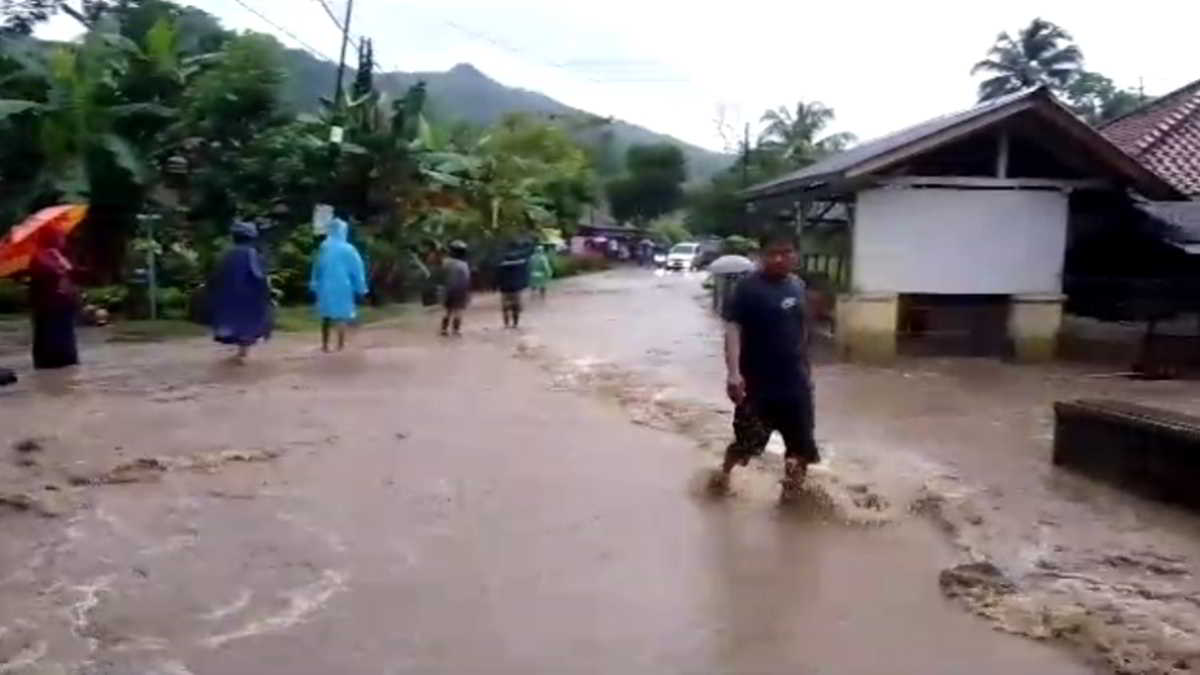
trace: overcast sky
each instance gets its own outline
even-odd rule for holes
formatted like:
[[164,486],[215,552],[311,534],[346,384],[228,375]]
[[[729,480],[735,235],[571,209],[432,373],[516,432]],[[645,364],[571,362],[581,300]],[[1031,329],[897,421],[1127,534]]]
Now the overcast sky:
[[[1072,31],[1089,67],[1128,87],[1143,83],[1147,93],[1163,93],[1200,78],[1200,58],[1195,57],[1196,26],[1200,25],[1200,0],[1144,0],[1134,3],[1105,3],[1092,0],[1003,0],[999,2],[965,2],[961,0],[835,0],[823,3],[755,0],[704,3],[661,0],[356,0],[352,34],[374,37],[377,59],[385,69],[442,70],[466,61],[505,84],[538,90],[571,105],[604,115],[611,115],[717,150],[724,145],[714,123],[718,106],[726,107],[729,122],[756,122],[765,108],[819,99],[837,111],[835,130],[851,131],[866,139],[973,103],[976,83],[968,72],[1001,30],[1015,30],[1039,15]],[[337,30],[316,0],[243,0],[320,52],[336,59],[339,43]],[[227,27],[270,32],[294,47],[296,42],[231,0],[194,0],[188,3],[217,15]],[[68,19],[58,19],[39,34],[63,38],[78,30]],[[347,0],[326,0],[341,15]]]

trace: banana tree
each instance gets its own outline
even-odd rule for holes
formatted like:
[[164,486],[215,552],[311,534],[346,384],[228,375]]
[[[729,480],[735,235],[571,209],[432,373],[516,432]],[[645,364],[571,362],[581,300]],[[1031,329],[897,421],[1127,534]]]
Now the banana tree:
[[14,59],[23,66],[18,76],[26,82],[22,90],[29,98],[0,98],[0,137],[20,147],[27,165],[16,172],[7,160],[2,167],[5,190],[0,210],[11,218],[46,203],[58,201],[88,201],[93,206],[87,231],[94,236],[103,233],[89,249],[102,259],[89,261],[109,271],[117,269],[128,230],[156,174],[142,150],[169,122],[175,112],[160,102],[130,99],[120,87],[134,60],[146,57],[139,47],[116,32],[114,25],[103,25],[89,32],[80,43],[23,52]]

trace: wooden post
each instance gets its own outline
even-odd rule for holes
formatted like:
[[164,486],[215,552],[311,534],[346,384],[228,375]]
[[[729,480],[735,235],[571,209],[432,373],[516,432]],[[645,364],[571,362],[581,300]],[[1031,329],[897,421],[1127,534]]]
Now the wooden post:
[[1009,166],[1010,144],[1010,138],[1008,130],[1001,130],[997,140],[996,178],[1008,178]]

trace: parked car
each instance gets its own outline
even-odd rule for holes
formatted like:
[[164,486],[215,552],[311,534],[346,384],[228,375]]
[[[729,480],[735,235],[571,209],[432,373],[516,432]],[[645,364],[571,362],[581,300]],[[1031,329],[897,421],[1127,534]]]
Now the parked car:
[[671,248],[667,256],[665,267],[667,270],[690,271],[697,269],[697,261],[700,250],[700,244],[692,242],[685,242],[677,244]]
[[707,239],[700,242],[694,265],[694,269],[704,269],[723,254],[723,248],[721,239]]

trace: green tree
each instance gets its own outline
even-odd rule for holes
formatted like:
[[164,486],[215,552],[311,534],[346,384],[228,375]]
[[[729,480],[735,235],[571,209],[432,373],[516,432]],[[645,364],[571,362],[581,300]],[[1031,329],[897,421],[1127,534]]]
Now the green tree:
[[683,184],[687,178],[686,160],[679,146],[667,143],[631,146],[626,153],[626,175],[609,183],[607,187],[607,195],[613,215],[619,220],[644,223],[656,217],[679,208],[683,202]]
[[71,16],[84,25],[89,27],[104,12],[111,8],[112,3],[101,0],[82,0],[82,12],[75,9],[64,0],[0,0],[0,16],[6,17],[0,27],[0,34],[30,35],[36,25],[45,21],[61,11]]
[[835,118],[834,110],[818,101],[808,102],[801,101],[796,104],[794,111],[783,106],[768,111],[760,118],[765,127],[759,136],[759,146],[762,151],[777,154],[791,168],[799,168],[813,163],[826,156],[843,150],[857,140],[854,135],[846,132],[836,133],[822,136],[822,132]]
[[1129,89],[1118,88],[1109,78],[1091,71],[1081,71],[1077,77],[1065,88],[1064,96],[1071,108],[1080,116],[1093,125],[1098,125],[1132,111],[1147,101],[1143,94]]
[[999,34],[985,59],[975,64],[971,71],[973,75],[982,73],[988,76],[979,84],[979,100],[984,101],[1013,93],[1032,86],[1045,85],[1057,93],[1062,93],[1082,69],[1083,55],[1068,32],[1055,24],[1036,17],[1030,24],[1018,32],[1015,37],[1006,32]]
[[689,240],[693,237],[680,215],[672,213],[657,217],[648,224],[647,229],[653,239],[659,242],[664,242],[671,245]]
[[253,152],[256,147],[263,147],[263,133],[288,121],[279,110],[278,98],[283,76],[280,64],[281,47],[271,36],[247,33],[230,40],[216,56],[211,66],[191,83],[184,94],[182,119],[166,142],[166,152],[186,162],[188,199],[193,219],[227,223],[240,212],[270,210],[274,205],[261,203],[264,193],[263,182],[271,182],[271,176],[248,176],[241,171],[257,165]]
[[10,121],[10,132],[26,130],[37,140],[36,157],[39,173],[22,190],[31,202],[43,199],[94,201],[103,195],[102,185],[112,189],[114,178],[136,186],[146,186],[152,179],[152,168],[147,164],[143,152],[131,139],[147,139],[166,126],[174,111],[155,102],[131,101],[119,84],[135,59],[151,59],[138,46],[111,30],[99,29],[90,31],[79,44],[60,46],[40,52],[40,59],[28,61],[25,75],[41,80],[41,95],[34,100],[0,99],[0,123],[11,117],[24,118]]

